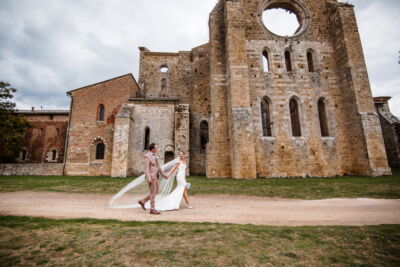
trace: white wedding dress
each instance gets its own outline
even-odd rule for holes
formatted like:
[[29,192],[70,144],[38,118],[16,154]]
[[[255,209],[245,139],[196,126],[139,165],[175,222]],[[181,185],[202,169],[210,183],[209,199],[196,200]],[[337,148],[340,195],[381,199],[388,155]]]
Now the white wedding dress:
[[[168,179],[162,178],[160,181],[159,192],[156,196],[155,201],[155,208],[160,211],[175,210],[179,209],[182,200],[185,187],[187,185],[186,178],[186,163],[180,161],[179,157],[161,166],[164,172],[167,173],[178,163],[179,163],[178,169],[174,171]],[[110,208],[118,209],[141,208],[141,207],[137,202],[144,197],[142,196],[149,193],[148,185],[145,179],[145,175],[141,175],[129,183],[110,199],[109,204]],[[148,210],[150,207],[150,200],[144,205]],[[175,177],[176,179],[176,187],[174,188]]]
[[[177,185],[175,189],[170,193],[166,195],[156,195],[155,202],[155,206],[156,210],[161,211],[175,210],[179,209],[181,201],[182,201],[183,195],[184,190],[187,183],[186,180],[186,163],[179,161],[179,165],[177,169],[176,179],[177,181]],[[148,210],[150,207],[150,200],[144,205]]]

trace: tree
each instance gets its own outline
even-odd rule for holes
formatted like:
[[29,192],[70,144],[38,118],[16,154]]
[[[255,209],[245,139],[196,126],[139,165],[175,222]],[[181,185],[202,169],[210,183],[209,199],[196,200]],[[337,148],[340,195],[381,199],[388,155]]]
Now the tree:
[[15,103],[10,100],[15,96],[13,95],[17,90],[11,87],[9,83],[0,81],[0,162],[4,163],[13,162],[17,158],[20,151],[22,150],[24,134],[26,130],[30,125],[26,120],[16,113]]

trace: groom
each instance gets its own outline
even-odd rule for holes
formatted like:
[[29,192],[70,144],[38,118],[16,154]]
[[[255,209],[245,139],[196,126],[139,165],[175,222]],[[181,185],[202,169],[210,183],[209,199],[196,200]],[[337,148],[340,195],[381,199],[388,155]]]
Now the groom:
[[159,166],[157,158],[155,153],[157,152],[158,148],[153,142],[149,146],[149,152],[145,156],[145,178],[149,185],[150,193],[148,196],[138,202],[145,211],[145,204],[149,199],[151,205],[150,214],[158,215],[161,213],[155,209],[155,197],[158,192],[159,188],[159,180],[158,178],[160,173],[166,180],[167,177]]

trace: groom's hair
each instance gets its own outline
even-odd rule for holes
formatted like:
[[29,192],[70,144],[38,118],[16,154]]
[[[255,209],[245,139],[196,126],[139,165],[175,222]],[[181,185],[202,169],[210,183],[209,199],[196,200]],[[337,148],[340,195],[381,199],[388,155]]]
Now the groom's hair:
[[155,143],[151,143],[149,146],[149,149],[150,151],[154,149],[156,145]]

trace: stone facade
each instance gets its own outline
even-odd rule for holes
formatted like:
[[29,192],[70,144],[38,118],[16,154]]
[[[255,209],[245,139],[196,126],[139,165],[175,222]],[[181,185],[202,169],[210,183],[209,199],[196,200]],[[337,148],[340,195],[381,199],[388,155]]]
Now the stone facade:
[[[147,151],[147,144],[154,141],[160,147],[159,156],[162,163],[176,157],[178,152],[185,151],[189,164],[191,174],[204,174],[211,178],[226,177],[240,178],[355,175],[379,176],[392,174],[388,164],[379,116],[374,106],[353,6],[332,0],[219,0],[209,17],[210,41],[189,51],[169,52],[155,52],[140,46],[140,67],[138,84],[131,74],[68,92],[71,97],[71,111],[68,131],[65,168],[65,175],[108,175],[119,177],[143,173],[143,156]],[[278,36],[267,29],[262,20],[263,11],[280,7],[297,15],[300,26],[293,36]]]
[[389,107],[388,102],[392,97],[374,97],[374,101],[376,110],[378,112],[382,128],[385,146],[387,154],[390,167],[395,168],[400,168],[400,120],[392,114]]
[[158,152],[159,160],[161,164],[175,158],[179,152],[184,152],[187,156],[186,160],[190,163],[189,152],[189,113],[187,105],[177,104],[177,100],[173,99],[153,99],[138,98],[130,100],[130,103],[124,104],[117,116],[114,134],[114,143],[112,165],[112,171],[111,175],[114,177],[125,177],[128,175],[144,173],[144,156],[148,151],[147,144],[155,142],[159,148]]
[[[221,0],[210,15],[211,123],[211,131],[209,149],[207,156],[207,176],[215,177],[253,178],[257,177],[328,176],[348,174],[358,174],[375,176],[392,173],[388,166],[378,116],[374,109],[363,53],[354,13],[353,6],[326,0],[236,1]],[[299,31],[292,37],[279,37],[266,29],[260,17],[265,9],[282,7],[295,13],[300,21]],[[263,136],[260,104],[266,97],[269,101],[272,136]],[[297,102],[301,132],[300,136],[293,136],[289,103],[293,98]],[[324,101],[328,120],[329,136],[321,136],[320,123],[318,115],[318,103],[320,99]],[[270,69],[264,72],[262,60],[264,50],[268,52]],[[307,54],[310,50],[313,56],[314,72],[308,68]],[[286,54],[288,54],[291,65],[289,69]]]

